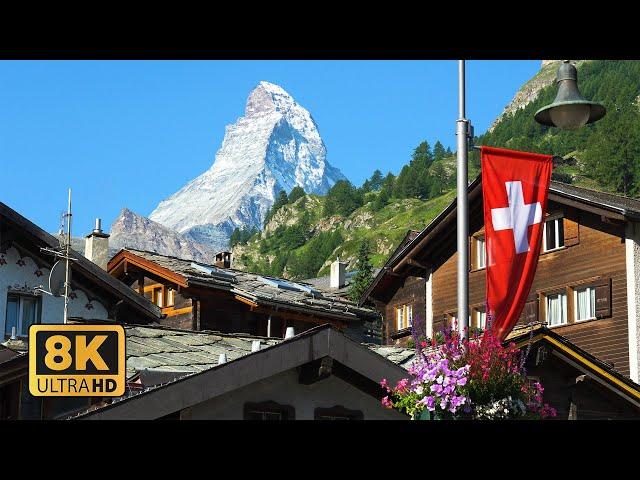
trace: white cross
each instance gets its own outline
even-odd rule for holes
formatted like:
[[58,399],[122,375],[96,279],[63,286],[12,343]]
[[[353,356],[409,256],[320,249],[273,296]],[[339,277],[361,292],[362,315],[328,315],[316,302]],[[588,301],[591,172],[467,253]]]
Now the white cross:
[[534,204],[525,204],[522,191],[522,182],[518,181],[505,182],[507,193],[509,206],[502,208],[495,208],[491,210],[493,227],[495,231],[512,229],[517,254],[529,251],[528,230],[528,226],[540,223],[542,218],[541,204],[538,201]]

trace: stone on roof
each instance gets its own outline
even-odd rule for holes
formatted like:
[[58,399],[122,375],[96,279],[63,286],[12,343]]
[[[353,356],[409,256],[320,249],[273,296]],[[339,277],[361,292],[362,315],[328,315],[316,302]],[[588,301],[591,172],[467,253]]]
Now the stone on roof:
[[251,353],[251,348],[253,340],[260,340],[264,348],[278,343],[283,339],[259,337],[240,334],[224,334],[216,332],[179,330],[152,326],[137,326],[125,325],[126,338],[127,378],[129,379],[141,371],[171,371],[182,372],[186,375],[217,366],[220,353],[224,353],[229,361]]

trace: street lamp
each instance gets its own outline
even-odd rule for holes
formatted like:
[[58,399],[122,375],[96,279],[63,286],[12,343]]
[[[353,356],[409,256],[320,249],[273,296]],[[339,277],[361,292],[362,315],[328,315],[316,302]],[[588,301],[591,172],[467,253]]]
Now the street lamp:
[[536,112],[534,118],[540,124],[548,126],[555,126],[564,130],[575,130],[586,124],[592,123],[602,118],[606,113],[605,107],[598,103],[586,100],[579,91],[577,83],[577,69],[566,59],[558,68],[556,82],[558,86],[557,95],[553,103],[542,108]]

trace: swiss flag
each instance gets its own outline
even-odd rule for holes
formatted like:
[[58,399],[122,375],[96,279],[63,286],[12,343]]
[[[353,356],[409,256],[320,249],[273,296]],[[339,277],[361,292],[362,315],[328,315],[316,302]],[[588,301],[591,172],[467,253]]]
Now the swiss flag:
[[488,318],[492,318],[491,330],[501,341],[511,332],[525,305],[534,277],[541,248],[549,185],[552,168],[552,156],[488,147],[481,147],[481,162],[487,259],[486,279]]

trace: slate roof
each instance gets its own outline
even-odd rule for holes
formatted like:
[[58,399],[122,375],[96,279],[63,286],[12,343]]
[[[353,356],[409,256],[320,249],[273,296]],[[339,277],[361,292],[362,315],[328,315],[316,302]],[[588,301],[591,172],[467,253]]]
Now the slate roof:
[[415,349],[412,349],[395,346],[385,346],[369,344],[366,346],[376,353],[405,369],[407,369],[413,361],[415,357]]
[[[251,353],[252,343],[258,339],[261,343],[261,349],[281,343],[284,339],[253,336],[242,334],[232,334],[209,331],[201,331],[181,330],[158,326],[125,325],[126,339],[126,379],[131,379],[141,372],[168,374],[174,372],[172,376],[174,378],[209,369],[218,365],[219,354],[225,353],[228,362]],[[362,344],[377,354],[406,369],[415,356],[415,350],[393,346],[383,346],[371,344]]]
[[184,277],[189,285],[196,285],[225,290],[262,305],[273,306],[281,306],[289,309],[322,315],[343,320],[356,320],[366,318],[379,318],[379,313],[375,310],[359,306],[355,303],[347,300],[335,293],[303,282],[294,282],[304,286],[311,287],[313,291],[309,292],[280,288],[264,281],[283,281],[291,283],[292,281],[259,275],[229,268],[219,268],[211,265],[197,264],[211,271],[208,273],[196,267],[192,261],[141,250],[125,249],[124,251],[156,264]]
[[4,364],[4,363],[12,361],[18,358],[26,357],[27,355],[24,350],[19,350],[12,348],[5,344],[8,342],[3,342],[5,343],[0,344],[0,364]]
[[610,193],[583,188],[555,181],[550,181],[550,193],[557,193],[564,196],[573,197],[582,201],[596,205],[607,207],[608,209],[617,211],[623,215],[636,219],[640,216],[640,200]]
[[157,326],[135,326],[125,325],[126,339],[126,373],[128,380],[141,371],[162,372],[175,372],[187,374],[202,371],[217,365],[220,353],[225,353],[229,361],[251,353],[252,341],[261,340],[261,348],[279,343],[282,339],[258,337],[241,334],[232,334],[204,331],[180,330]]
[[[330,275],[305,279],[301,283],[313,285],[315,287],[341,295],[347,294],[351,284],[359,271],[356,270],[345,271],[345,285],[337,289],[330,287]],[[372,273],[375,277],[380,270],[380,268],[374,268]]]

